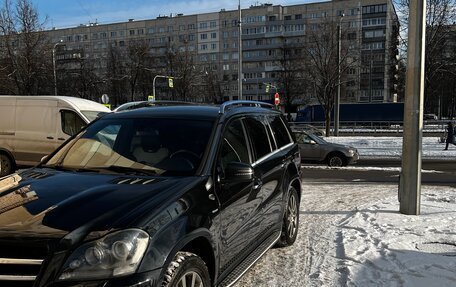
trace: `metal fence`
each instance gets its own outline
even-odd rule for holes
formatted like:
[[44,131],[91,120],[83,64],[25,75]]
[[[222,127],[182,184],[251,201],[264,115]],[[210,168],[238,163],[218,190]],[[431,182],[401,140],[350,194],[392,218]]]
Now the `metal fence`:
[[[389,135],[394,136],[401,136],[403,133],[403,122],[386,121],[384,122],[358,122],[340,122],[339,129],[339,135],[364,135],[385,136]],[[434,136],[443,137],[445,136],[448,120],[428,120],[424,121],[423,130],[423,136]],[[325,134],[325,122],[291,122],[290,124],[293,129],[303,129],[315,132],[319,131],[320,133]],[[330,130],[332,135],[334,131],[333,121]]]

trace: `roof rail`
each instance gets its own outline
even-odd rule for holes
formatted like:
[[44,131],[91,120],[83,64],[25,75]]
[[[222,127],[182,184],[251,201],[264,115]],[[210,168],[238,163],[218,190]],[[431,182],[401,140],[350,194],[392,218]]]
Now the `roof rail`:
[[274,109],[276,107],[273,105],[268,103],[256,101],[239,100],[235,100],[233,101],[228,101],[223,103],[220,107],[219,114],[223,114],[231,107],[238,107],[242,106],[253,107],[258,107]]
[[181,105],[197,105],[200,103],[182,101],[161,100],[156,101],[144,101],[148,103],[148,105],[160,105],[164,106]]

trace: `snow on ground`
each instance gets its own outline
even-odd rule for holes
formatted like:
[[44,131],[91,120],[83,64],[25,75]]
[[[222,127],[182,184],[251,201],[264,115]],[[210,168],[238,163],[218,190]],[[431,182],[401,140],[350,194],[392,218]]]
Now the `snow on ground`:
[[[342,136],[344,137],[325,137],[324,139],[331,142],[352,146],[358,149],[361,158],[400,158],[402,153],[402,137],[378,137],[368,136],[348,137]],[[423,137],[422,146],[423,153],[422,155],[423,159],[443,159],[456,160],[456,146],[451,143],[447,151],[442,150],[445,148],[445,143],[440,143],[439,137]]]
[[[299,235],[294,245],[287,248],[269,250],[240,280],[234,287],[270,286],[275,287],[331,287],[347,286],[351,287],[390,286],[413,287],[437,287],[456,286],[456,188],[422,185],[421,216],[410,216],[399,213],[398,190],[397,184],[385,184],[358,182],[344,183],[333,183],[304,181],[300,210]],[[400,158],[402,151],[402,137],[331,137],[325,139],[331,142],[346,144],[358,148],[361,158]],[[445,145],[437,138],[423,138],[423,159],[442,159],[456,160],[456,147],[451,144],[448,151],[443,151]],[[343,169],[370,170],[397,170],[401,168],[345,167]],[[307,166],[304,168],[329,168],[317,166]]]
[[293,246],[286,248],[269,250],[241,279],[235,286],[239,287],[256,286],[298,287],[305,286],[378,286],[433,287],[456,286],[456,189],[442,186],[422,186],[421,216],[409,216],[398,213],[399,203],[397,199],[397,185],[387,185],[359,183],[335,184],[304,182],[300,211],[299,237]]

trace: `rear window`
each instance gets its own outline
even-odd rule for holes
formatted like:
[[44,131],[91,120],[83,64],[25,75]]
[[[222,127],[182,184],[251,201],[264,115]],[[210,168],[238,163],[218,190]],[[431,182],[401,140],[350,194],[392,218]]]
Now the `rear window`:
[[267,133],[266,126],[261,122],[261,118],[256,117],[254,118],[246,118],[245,120],[246,126],[252,142],[253,148],[255,152],[256,157],[254,158],[257,160],[262,157],[270,153],[271,151],[271,144]]
[[276,117],[272,117],[268,118],[278,149],[290,143],[291,142],[291,138],[285,125],[283,121],[280,117],[281,116],[274,116]]

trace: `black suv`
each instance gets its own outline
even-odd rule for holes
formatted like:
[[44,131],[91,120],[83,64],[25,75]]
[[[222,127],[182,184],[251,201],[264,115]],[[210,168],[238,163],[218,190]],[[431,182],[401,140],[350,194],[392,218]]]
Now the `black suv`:
[[258,259],[273,245],[286,246],[293,244],[297,234],[300,198],[301,194],[299,149],[281,113],[268,104],[245,101],[232,101],[219,107],[182,105],[145,108],[107,115],[91,124],[64,144],[36,167],[0,179],[0,286],[47,286],[99,287],[186,286],[190,287],[231,286]]

